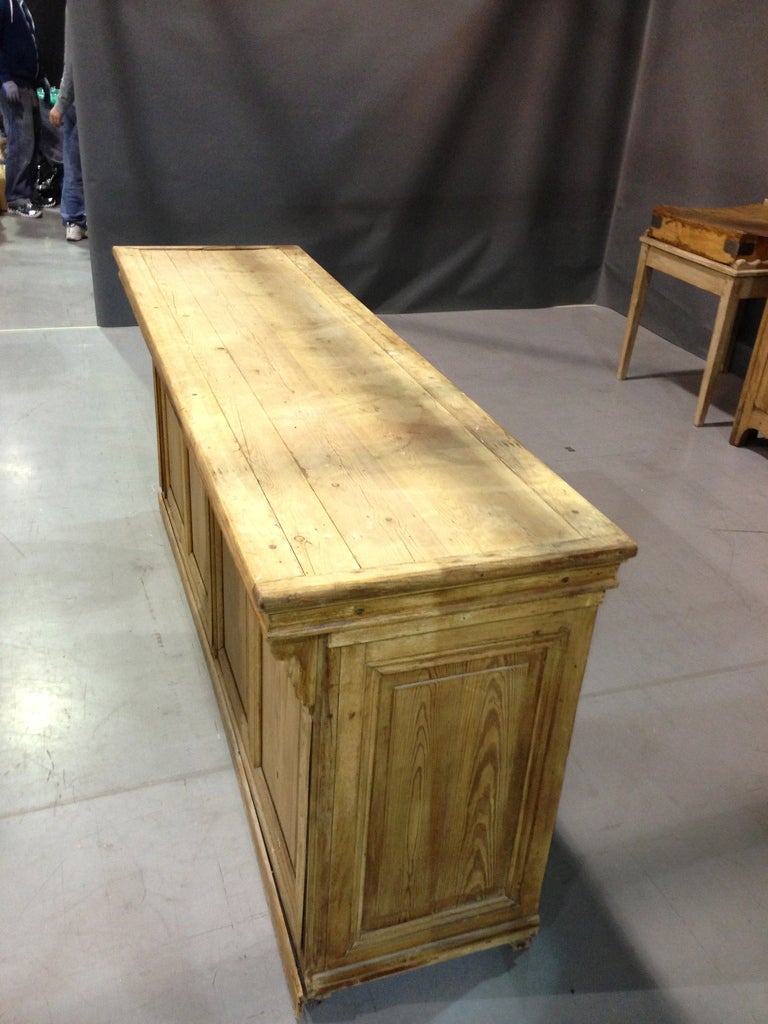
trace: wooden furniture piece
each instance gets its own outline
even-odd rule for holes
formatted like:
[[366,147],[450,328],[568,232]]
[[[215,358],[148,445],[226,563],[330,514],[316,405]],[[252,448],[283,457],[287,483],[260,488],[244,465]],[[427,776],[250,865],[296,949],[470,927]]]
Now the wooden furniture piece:
[[730,438],[730,444],[740,445],[754,438],[757,432],[768,438],[768,304],[760,323],[741,393]]
[[549,470],[297,248],[117,248],[121,277],[152,356],[155,371],[161,507],[228,729],[295,1008],[344,986],[500,943],[526,945],[539,927],[538,905],[582,676],[597,607],[635,545],[626,535]]
[[697,255],[731,266],[740,260],[761,263],[768,260],[768,200],[758,204],[716,208],[700,208],[659,205],[653,208],[651,227],[648,232],[651,237]]
[[752,265],[740,258],[727,264],[665,242],[648,233],[640,238],[640,250],[617,374],[620,381],[626,377],[652,272],[657,270],[719,296],[719,302],[706,360],[693,423],[698,427],[704,423],[717,376],[725,367],[729,352],[734,321],[739,301],[746,298],[764,298],[768,296],[768,265]]

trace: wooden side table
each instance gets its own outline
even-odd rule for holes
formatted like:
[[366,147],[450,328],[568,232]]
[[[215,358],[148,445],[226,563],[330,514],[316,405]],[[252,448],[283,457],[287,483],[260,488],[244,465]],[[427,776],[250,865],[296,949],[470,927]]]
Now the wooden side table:
[[741,394],[730,439],[731,444],[740,445],[753,438],[757,432],[768,437],[768,305],[760,324]]
[[768,298],[768,268],[763,264],[757,267],[741,260],[729,265],[683,250],[645,234],[640,239],[640,251],[617,374],[620,381],[626,377],[652,272],[657,270],[717,295],[720,299],[704,369],[694,420],[696,427],[704,423],[710,402],[715,381],[724,368],[729,352],[734,321],[739,302],[745,298]]

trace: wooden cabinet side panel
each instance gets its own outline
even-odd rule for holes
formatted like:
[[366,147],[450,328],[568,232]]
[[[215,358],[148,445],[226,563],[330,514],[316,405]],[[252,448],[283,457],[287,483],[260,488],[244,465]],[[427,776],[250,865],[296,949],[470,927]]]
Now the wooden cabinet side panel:
[[[276,659],[262,634],[257,617],[224,536],[217,527],[216,559],[218,588],[215,667],[235,731],[234,739],[244,764],[250,794],[285,923],[296,948],[300,947],[303,924],[310,750],[312,737],[312,717],[296,696],[303,683],[296,675],[312,669],[313,659],[308,655],[304,663],[297,658]],[[316,653],[318,644],[309,640],[307,647]]]
[[218,580],[219,585],[217,635],[216,646],[219,669],[246,759],[258,763],[259,754],[257,746],[259,733],[257,717],[260,700],[260,637],[258,626],[249,610],[247,597],[228,548],[219,535]]
[[164,390],[162,394],[162,421],[164,426],[165,456],[163,460],[164,475],[163,484],[163,494],[170,519],[177,540],[182,550],[186,552],[187,542],[187,454],[181,427],[173,406]]
[[189,456],[190,521],[189,554],[195,566],[205,598],[210,602],[212,575],[211,550],[211,526],[209,502],[198,470],[193,458]]
[[253,764],[256,805],[291,935],[296,946],[301,947],[304,909],[310,756],[312,725],[310,713],[297,698],[295,673],[305,671],[295,659],[276,660],[266,642],[261,643],[261,663],[260,710],[258,716],[259,742],[259,760]]
[[263,654],[264,671],[262,693],[261,730],[261,768],[291,862],[295,865],[299,829],[298,804],[301,779],[302,709],[292,689],[290,678],[290,663],[276,661],[266,648]]
[[196,595],[196,600],[206,632],[207,641],[211,645],[213,633],[213,576],[212,569],[213,525],[210,507],[197,466],[191,454],[187,451],[186,455],[188,486],[187,490],[188,526],[186,533],[187,547],[185,553],[186,569]]
[[196,611],[202,621],[208,645],[213,641],[213,565],[212,561],[213,525],[209,501],[197,465],[190,453],[177,413],[157,373],[155,379],[156,410],[158,431],[161,499],[180,569]]
[[576,705],[596,608],[587,606],[557,618],[520,620],[455,632],[447,645],[445,636],[424,634],[412,644],[395,641],[370,645],[362,662],[359,648],[339,652],[339,703],[327,898],[314,894],[327,908],[325,959],[318,973],[353,972],[356,961],[363,977],[382,973],[381,959],[417,963],[434,959],[437,946],[477,947],[535,933],[543,869],[548,854]]
[[511,892],[509,836],[517,836],[540,694],[543,657],[537,652],[531,658],[505,654],[440,665],[434,669],[371,673],[378,696],[377,733],[372,739],[375,749],[366,850],[366,869],[361,928],[366,932],[501,896],[519,902],[519,878],[513,877]]

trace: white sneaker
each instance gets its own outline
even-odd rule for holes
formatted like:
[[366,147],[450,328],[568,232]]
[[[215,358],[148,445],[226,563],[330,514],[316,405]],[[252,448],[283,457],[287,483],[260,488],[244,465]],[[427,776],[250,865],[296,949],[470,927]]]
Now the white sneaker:
[[87,230],[85,226],[74,222],[67,222],[65,228],[65,236],[67,241],[80,241],[87,237]]

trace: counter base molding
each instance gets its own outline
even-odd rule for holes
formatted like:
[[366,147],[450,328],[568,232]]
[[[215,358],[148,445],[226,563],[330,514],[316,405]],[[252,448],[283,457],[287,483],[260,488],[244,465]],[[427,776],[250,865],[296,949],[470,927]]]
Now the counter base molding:
[[539,926],[539,900],[597,606],[636,546],[626,535],[541,463],[296,247],[117,247],[121,277],[153,359],[160,475],[160,507],[219,700],[257,851],[294,1010],[343,987],[496,945],[528,946]]

